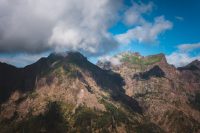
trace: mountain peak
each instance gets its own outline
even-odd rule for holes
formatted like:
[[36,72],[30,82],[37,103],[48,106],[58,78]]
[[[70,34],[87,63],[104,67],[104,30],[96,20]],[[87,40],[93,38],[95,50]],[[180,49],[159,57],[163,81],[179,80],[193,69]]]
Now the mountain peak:
[[197,59],[193,61],[189,64],[197,65],[195,66],[200,66],[200,61]]
[[182,70],[200,70],[200,61],[199,60],[195,60],[193,61],[187,65],[183,67],[180,67],[177,69]]
[[75,58],[78,59],[76,58],[85,59],[87,58],[83,56],[80,52],[74,51],[67,51],[65,52],[55,52],[50,54],[50,55],[46,58],[55,60],[58,59],[66,59],[69,58],[67,59],[71,58]]
[[67,57],[68,55],[72,55],[83,56],[80,52],[76,51],[66,51],[64,52],[54,52],[49,55],[49,57],[53,57],[51,56],[55,57],[53,56],[62,57]]

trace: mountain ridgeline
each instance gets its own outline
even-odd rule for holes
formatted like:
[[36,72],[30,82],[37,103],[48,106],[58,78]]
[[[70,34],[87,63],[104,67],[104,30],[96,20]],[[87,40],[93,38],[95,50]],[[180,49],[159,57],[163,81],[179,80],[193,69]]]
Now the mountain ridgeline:
[[53,133],[73,133],[77,132],[84,133],[104,133],[106,132],[115,133],[200,133],[200,63],[197,59],[184,67],[177,68],[168,64],[163,54],[155,55],[144,57],[137,53],[128,52],[117,55],[120,64],[115,65],[111,62],[107,61],[106,62],[98,61],[97,65],[92,64],[83,55],[78,52],[67,52],[65,53],[51,53],[47,58],[42,58],[36,62],[23,68],[17,68],[11,65],[4,63],[0,63],[0,133],[12,133],[19,132],[38,133],[42,132]]

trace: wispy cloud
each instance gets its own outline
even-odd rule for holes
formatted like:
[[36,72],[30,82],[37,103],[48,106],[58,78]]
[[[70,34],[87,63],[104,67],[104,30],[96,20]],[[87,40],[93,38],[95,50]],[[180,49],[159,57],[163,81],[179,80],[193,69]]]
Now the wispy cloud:
[[175,16],[176,19],[180,21],[183,21],[185,19],[183,17],[179,16]]
[[200,41],[199,43],[185,44],[178,45],[178,49],[182,51],[188,51],[188,52],[196,49],[200,49]]

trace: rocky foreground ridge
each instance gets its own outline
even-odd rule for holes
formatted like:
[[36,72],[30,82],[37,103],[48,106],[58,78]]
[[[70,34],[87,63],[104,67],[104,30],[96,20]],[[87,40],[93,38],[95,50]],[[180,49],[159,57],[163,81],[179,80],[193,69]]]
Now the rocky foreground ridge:
[[100,61],[95,65],[89,62],[84,56],[77,52],[69,52],[62,54],[51,54],[46,58],[42,58],[35,63],[23,68],[18,68],[4,63],[0,63],[0,133],[25,132],[31,133],[48,132],[56,133],[69,132],[94,132],[99,133],[101,132],[132,133],[200,133],[200,62],[196,60],[184,67],[178,68],[168,64],[163,54],[155,55],[144,57],[137,53],[133,53],[129,52],[118,55],[120,64],[115,65],[108,61],[104,62]]

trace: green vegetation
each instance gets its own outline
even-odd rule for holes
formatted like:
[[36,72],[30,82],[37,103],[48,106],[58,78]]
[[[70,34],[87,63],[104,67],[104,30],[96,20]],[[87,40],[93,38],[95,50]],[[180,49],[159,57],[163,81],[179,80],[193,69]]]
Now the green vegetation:
[[151,65],[161,61],[162,59],[162,57],[160,56],[151,56],[147,58],[148,59],[144,61],[144,64],[147,65]]
[[160,62],[162,60],[162,56],[157,55],[159,56],[150,56],[145,58],[138,55],[130,54],[124,54],[122,57],[121,61],[123,62],[127,62],[132,64],[141,65],[151,65],[155,63]]
[[143,60],[139,58],[141,57],[129,54],[125,54],[125,56],[124,54],[121,60],[123,62],[128,62],[132,64],[142,64],[143,62],[142,63]]

